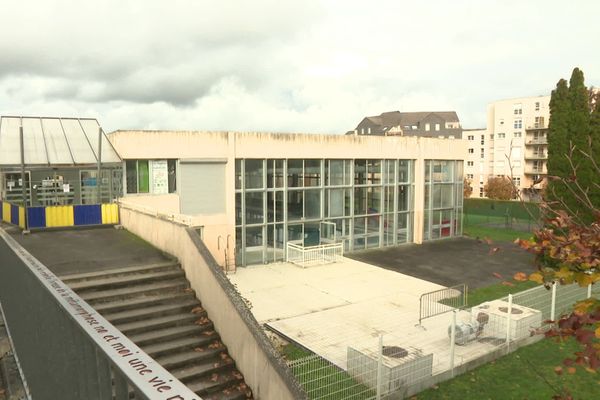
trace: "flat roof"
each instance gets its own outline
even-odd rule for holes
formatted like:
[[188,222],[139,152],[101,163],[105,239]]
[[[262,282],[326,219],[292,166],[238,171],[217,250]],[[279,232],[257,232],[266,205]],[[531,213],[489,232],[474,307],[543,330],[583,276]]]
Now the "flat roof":
[[102,133],[101,158],[101,163],[120,163],[121,159],[109,141],[96,119],[92,118],[31,117],[19,116],[1,116],[0,121],[0,166],[21,166],[21,147],[19,131],[21,126],[23,127],[23,145],[25,166],[71,166],[97,164],[98,160],[98,134]]

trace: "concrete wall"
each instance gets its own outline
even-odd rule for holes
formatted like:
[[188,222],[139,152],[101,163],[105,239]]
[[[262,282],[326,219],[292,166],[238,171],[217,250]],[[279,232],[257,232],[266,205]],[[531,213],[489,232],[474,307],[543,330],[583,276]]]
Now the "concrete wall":
[[236,363],[237,368],[241,371],[252,391],[255,399],[303,399],[307,397],[290,371],[268,339],[239,294],[212,257],[208,250],[192,229],[178,223],[121,205],[120,210],[121,223],[125,228],[149,242],[158,248],[178,258],[194,290]]

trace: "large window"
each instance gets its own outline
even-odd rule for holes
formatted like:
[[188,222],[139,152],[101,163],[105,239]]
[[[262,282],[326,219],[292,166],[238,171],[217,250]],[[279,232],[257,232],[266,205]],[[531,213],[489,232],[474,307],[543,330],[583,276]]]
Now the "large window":
[[344,243],[346,251],[394,245],[412,241],[412,226],[414,198],[414,162],[410,160],[380,159],[238,159],[235,163],[236,257],[238,265],[279,261],[285,259],[285,243],[290,242],[312,245],[321,242],[321,222],[335,223],[335,239]]
[[463,162],[451,160],[425,160],[425,183],[423,239],[426,240],[462,235],[463,175]]
[[126,178],[126,190],[127,194],[145,193],[158,194],[175,193],[177,189],[176,181],[177,169],[177,160],[172,159],[168,160],[125,160]]

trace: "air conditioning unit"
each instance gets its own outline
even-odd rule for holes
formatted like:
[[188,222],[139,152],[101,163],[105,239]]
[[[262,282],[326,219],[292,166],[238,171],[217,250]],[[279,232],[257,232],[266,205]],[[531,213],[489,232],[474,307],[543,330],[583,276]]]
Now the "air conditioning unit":
[[501,300],[493,300],[495,301],[486,302],[472,308],[471,315],[475,316],[480,313],[484,313],[488,315],[489,319],[483,328],[480,337],[506,338],[508,320],[510,319],[510,340],[517,340],[531,336],[531,331],[538,328],[542,325],[542,311],[516,304],[512,304],[510,318],[508,313],[509,306],[508,302]]

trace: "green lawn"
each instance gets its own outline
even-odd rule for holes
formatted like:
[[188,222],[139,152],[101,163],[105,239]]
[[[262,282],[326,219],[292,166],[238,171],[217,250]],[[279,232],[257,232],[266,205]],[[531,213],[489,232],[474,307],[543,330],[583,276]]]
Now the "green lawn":
[[464,235],[475,238],[477,237],[482,238],[488,238],[492,240],[501,242],[512,241],[516,240],[517,238],[524,239],[528,239],[532,237],[532,233],[528,232],[519,231],[508,229],[502,229],[494,228],[478,225],[470,225],[464,227],[463,231]]
[[480,367],[448,381],[444,382],[413,397],[416,400],[432,400],[443,399],[452,400],[475,399],[479,400],[526,399],[552,399],[552,396],[563,391],[567,391],[577,400],[591,400],[600,398],[600,374],[593,374],[579,368],[574,375],[564,373],[559,376],[554,371],[555,367],[561,365],[563,359],[572,355],[577,348],[577,344],[572,341],[557,343],[550,339],[545,339],[535,344],[521,348],[516,351],[493,362]]
[[511,280],[512,277],[505,277],[515,286],[507,286],[499,283],[471,291],[469,290],[467,298],[468,308],[482,303],[486,301],[497,299],[508,295],[523,291],[536,286],[539,284],[531,281],[519,282]]
[[[559,376],[554,372],[554,368],[562,364],[562,360],[573,355],[578,348],[577,343],[571,340],[564,342],[556,342],[550,339],[544,339],[539,342],[522,348],[493,362],[459,376],[452,380],[441,383],[434,388],[422,392],[412,398],[416,400],[443,399],[461,400],[466,399],[496,400],[509,399],[550,399],[559,392],[566,391],[572,395],[575,400],[600,399],[600,374],[592,374],[580,368],[572,375],[565,373]],[[470,306],[486,301],[495,299],[536,286],[535,282],[515,282],[513,287],[497,284],[469,292],[468,302]]]

